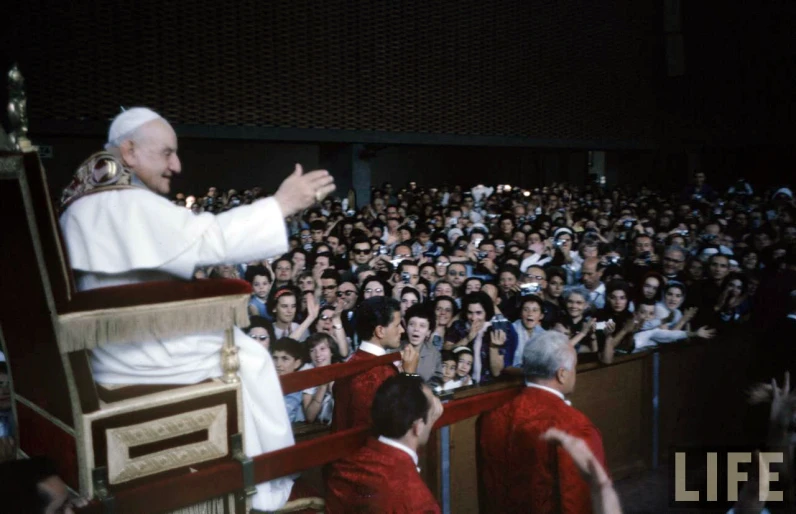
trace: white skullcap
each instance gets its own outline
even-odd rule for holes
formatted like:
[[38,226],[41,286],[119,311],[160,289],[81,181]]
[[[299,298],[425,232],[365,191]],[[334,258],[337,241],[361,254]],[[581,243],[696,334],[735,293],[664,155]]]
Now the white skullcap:
[[148,108],[144,107],[135,107],[122,111],[113,121],[109,129],[108,138],[105,148],[118,147],[124,138],[146,123],[156,119],[163,119],[160,115]]

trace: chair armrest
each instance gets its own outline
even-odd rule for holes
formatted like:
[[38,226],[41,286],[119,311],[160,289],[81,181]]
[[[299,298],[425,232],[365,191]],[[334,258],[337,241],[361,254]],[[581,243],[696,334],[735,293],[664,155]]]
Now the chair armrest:
[[101,288],[77,293],[71,302],[58,313],[57,322],[59,350],[63,353],[86,350],[109,344],[172,338],[183,335],[232,329],[235,325],[243,327],[248,326],[248,305],[251,289],[248,283],[240,280],[209,280],[193,282],[165,281]]
[[195,300],[234,295],[250,295],[252,291],[251,285],[246,281],[234,279],[215,279],[211,280],[181,281],[157,281],[93,289],[73,294],[72,299],[59,311],[59,315],[89,311],[106,310],[110,309]]

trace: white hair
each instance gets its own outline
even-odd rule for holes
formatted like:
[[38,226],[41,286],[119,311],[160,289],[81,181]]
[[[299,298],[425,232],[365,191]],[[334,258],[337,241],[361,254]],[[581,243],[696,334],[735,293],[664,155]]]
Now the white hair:
[[590,299],[589,292],[585,287],[581,286],[574,286],[569,288],[563,293],[563,298],[566,303],[572,295],[578,295],[582,297],[585,301],[587,305],[587,309],[591,307],[592,303]]
[[551,379],[555,377],[559,369],[563,368],[570,371],[574,370],[575,362],[575,356],[569,344],[569,340],[567,336],[559,332],[550,330],[535,337],[525,346],[523,353],[523,368],[526,379],[530,380],[537,379]]

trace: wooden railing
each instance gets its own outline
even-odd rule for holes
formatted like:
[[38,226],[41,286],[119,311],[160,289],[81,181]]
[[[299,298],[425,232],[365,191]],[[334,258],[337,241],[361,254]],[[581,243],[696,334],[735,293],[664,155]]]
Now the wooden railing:
[[[747,435],[742,421],[747,412],[742,393],[753,374],[763,376],[766,372],[752,371],[755,346],[749,334],[736,334],[709,342],[672,345],[654,351],[620,357],[610,366],[588,361],[579,365],[576,391],[571,397],[574,406],[584,412],[601,430],[610,471],[616,480],[666,462],[671,446],[687,444],[732,444]],[[450,512],[478,512],[476,421],[478,415],[510,400],[522,390],[522,378],[508,373],[504,380],[485,386],[476,386],[455,391],[445,403],[445,412],[435,426],[436,433],[426,454],[424,475],[443,506]],[[156,497],[164,510],[190,505],[239,490],[244,486],[240,466],[231,463],[200,467],[195,473],[175,475],[156,483],[119,492],[115,499],[116,513],[150,512],[148,498]],[[295,446],[254,457],[255,482],[261,482],[318,467],[350,454],[360,447],[370,433],[366,426],[298,442]],[[292,392],[359,372],[371,366],[399,359],[398,353],[367,361],[368,366],[339,364],[283,377],[284,392]],[[79,512],[92,513],[103,512],[96,500]],[[444,493],[455,490],[455,496]]]

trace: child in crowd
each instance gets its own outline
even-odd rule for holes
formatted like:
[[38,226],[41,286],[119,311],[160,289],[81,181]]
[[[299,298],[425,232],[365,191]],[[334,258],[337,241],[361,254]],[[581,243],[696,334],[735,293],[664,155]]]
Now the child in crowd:
[[[274,342],[271,348],[272,356],[277,373],[280,377],[294,372],[303,366],[304,359],[304,349],[302,344],[295,340],[287,337],[283,337]],[[305,421],[304,411],[302,404],[303,391],[297,391],[284,396],[289,419],[292,423]]]
[[253,293],[249,303],[249,314],[252,316],[259,316],[273,322],[273,319],[268,311],[267,305],[267,301],[273,280],[272,273],[264,266],[256,265],[250,266],[246,269],[245,279],[252,285]]
[[418,304],[410,307],[405,312],[404,319],[406,326],[406,336],[409,344],[416,348],[420,355],[420,361],[416,372],[427,382],[433,377],[441,376],[441,360],[440,353],[431,342],[431,338],[434,328],[434,313],[424,305]]
[[457,369],[458,363],[456,354],[452,351],[445,350],[441,352],[441,375],[433,377],[429,382],[436,392],[446,391],[454,389],[461,386],[461,382],[457,377]]
[[466,346],[459,346],[452,350],[457,359],[456,378],[460,386],[468,386],[473,384],[473,382],[471,374],[473,366],[474,358],[472,350]]
[[[311,423],[316,421],[326,424],[331,424],[334,409],[333,388],[334,382],[312,387],[304,390],[302,400],[306,421]],[[327,366],[333,363],[333,354],[332,349],[335,344],[334,339],[328,334],[321,331],[310,336],[306,341],[306,345],[309,352],[311,364],[305,368]]]
[[[659,343],[669,343],[688,338],[695,337],[709,339],[715,336],[715,329],[709,329],[706,325],[700,328],[695,332],[689,332],[682,330],[671,330],[658,328],[644,329],[638,331],[633,334],[633,352],[637,352],[654,346]],[[656,303],[654,299],[644,299],[639,303],[636,313],[636,325],[643,327],[649,324],[655,319],[655,305]]]

